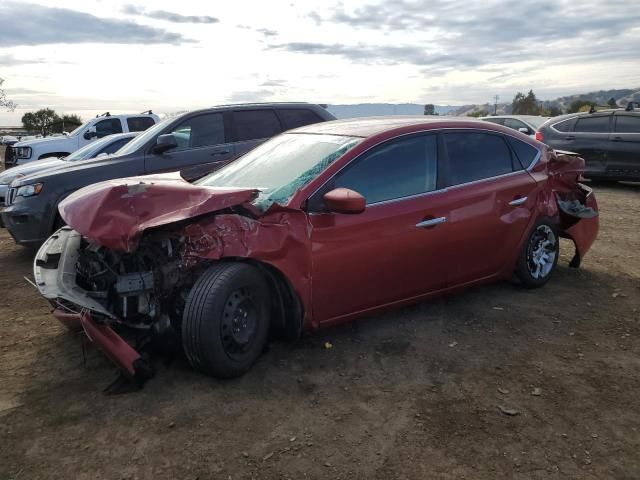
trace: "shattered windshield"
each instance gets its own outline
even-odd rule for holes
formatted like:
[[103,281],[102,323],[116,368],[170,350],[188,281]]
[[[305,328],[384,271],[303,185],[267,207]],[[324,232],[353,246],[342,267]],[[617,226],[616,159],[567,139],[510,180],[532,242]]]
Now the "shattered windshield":
[[195,183],[200,185],[218,187],[253,188],[259,189],[260,193],[253,204],[262,211],[267,210],[273,203],[286,204],[296,191],[304,186],[337,159],[360,142],[362,138],[337,135],[327,135],[296,133],[279,135],[255,148],[236,161]]

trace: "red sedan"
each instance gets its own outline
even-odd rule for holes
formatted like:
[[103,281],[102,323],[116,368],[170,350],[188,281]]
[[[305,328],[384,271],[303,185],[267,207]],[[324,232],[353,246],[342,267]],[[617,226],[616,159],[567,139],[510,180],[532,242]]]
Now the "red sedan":
[[61,203],[60,213],[68,225],[49,238],[37,254],[34,267],[37,287],[55,306],[55,315],[69,325],[80,324],[89,336],[127,375],[141,382],[150,374],[149,364],[119,334],[134,331],[139,345],[150,342],[177,344],[195,368],[219,377],[234,377],[248,370],[262,352],[271,331],[295,339],[300,333],[480,284],[516,277],[525,288],[541,287],[550,279],[558,261],[560,236],[572,239],[577,250],[570,265],[577,267],[595,239],[598,231],[597,203],[591,190],[578,182],[585,162],[569,152],[558,152],[514,130],[485,122],[462,119],[410,117],[382,117],[328,122],[305,127],[275,137],[220,170],[192,184],[173,174],[112,180],[82,189]]

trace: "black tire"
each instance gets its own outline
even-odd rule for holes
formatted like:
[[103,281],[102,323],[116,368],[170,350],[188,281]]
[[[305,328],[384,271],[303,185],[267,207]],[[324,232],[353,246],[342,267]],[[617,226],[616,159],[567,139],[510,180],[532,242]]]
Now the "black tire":
[[[556,267],[559,256],[559,236],[555,225],[547,219],[542,218],[535,223],[524,243],[518,258],[515,273],[521,284],[527,288],[539,288],[546,284],[551,277]],[[543,245],[546,240],[551,241],[551,244]]]
[[220,263],[209,268],[194,284],[187,299],[183,316],[182,329],[182,343],[187,359],[194,368],[210,375],[221,378],[231,378],[239,376],[248,371],[263,351],[268,338],[270,319],[270,291],[268,283],[258,269],[248,264],[238,263]]

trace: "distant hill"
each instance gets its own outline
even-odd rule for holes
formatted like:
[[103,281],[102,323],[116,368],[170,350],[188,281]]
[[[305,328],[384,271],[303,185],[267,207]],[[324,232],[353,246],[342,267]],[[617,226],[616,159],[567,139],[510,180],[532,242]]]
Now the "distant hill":
[[[609,98],[614,98],[620,107],[626,106],[629,101],[640,102],[640,87],[633,89],[621,89],[603,90],[592,92],[561,97],[551,100],[545,100],[541,101],[544,108],[558,107],[565,112],[573,101],[578,100],[592,101],[600,105],[607,105]],[[495,105],[487,103],[484,104],[474,104],[461,106],[454,109],[451,113],[452,115],[463,116],[482,109],[493,114]],[[497,114],[511,114],[511,102],[507,103],[498,103]]]
[[[362,117],[384,115],[424,115],[424,104],[398,104],[376,103],[369,103],[367,104],[350,104],[328,105],[327,110],[338,118],[345,118]],[[458,108],[457,106],[445,106],[435,105],[435,112],[441,115],[447,114],[452,111]]]

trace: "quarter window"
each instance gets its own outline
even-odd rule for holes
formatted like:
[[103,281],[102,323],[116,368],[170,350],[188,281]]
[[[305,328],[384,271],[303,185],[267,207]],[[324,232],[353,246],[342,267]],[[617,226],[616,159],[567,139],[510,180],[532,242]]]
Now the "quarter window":
[[115,118],[111,118],[102,120],[95,124],[97,138],[103,138],[103,137],[117,133],[122,133],[122,125],[120,120]]
[[583,117],[578,119],[576,125],[574,129],[575,132],[592,133],[608,133],[609,129],[609,116],[593,116],[589,117]]
[[570,128],[573,118],[571,118],[560,122],[553,125],[553,128],[561,132],[568,132]]
[[127,121],[128,128],[130,132],[134,132],[143,131],[152,126],[154,122],[153,118],[147,116],[145,117],[136,117],[128,118]]
[[448,156],[448,185],[452,186],[478,180],[502,175],[513,171],[511,151],[503,138],[499,135],[470,132],[453,132],[443,134]]
[[620,115],[616,117],[616,122],[615,131],[618,133],[640,133],[640,116],[626,115]]
[[364,196],[368,204],[410,196],[435,190],[437,175],[437,135],[421,135],[392,141],[375,148],[358,159],[337,175],[333,185],[334,189],[341,187],[354,190]]
[[306,109],[279,109],[279,114],[284,124],[286,130],[292,129],[311,124],[321,122],[324,120],[313,111]]
[[507,137],[510,144],[519,162],[515,165],[524,169],[528,168],[537,156],[539,152],[536,148],[529,144],[519,140],[512,137]]
[[197,148],[216,145],[225,143],[225,134],[223,116],[220,112],[211,114],[205,114],[190,118],[186,120],[173,129],[172,133],[177,141],[178,147],[172,151],[178,151],[193,148]]
[[236,111],[233,115],[236,131],[236,141],[242,141],[269,138],[274,136],[282,131],[280,123],[274,110],[256,110],[248,111],[244,111]]

